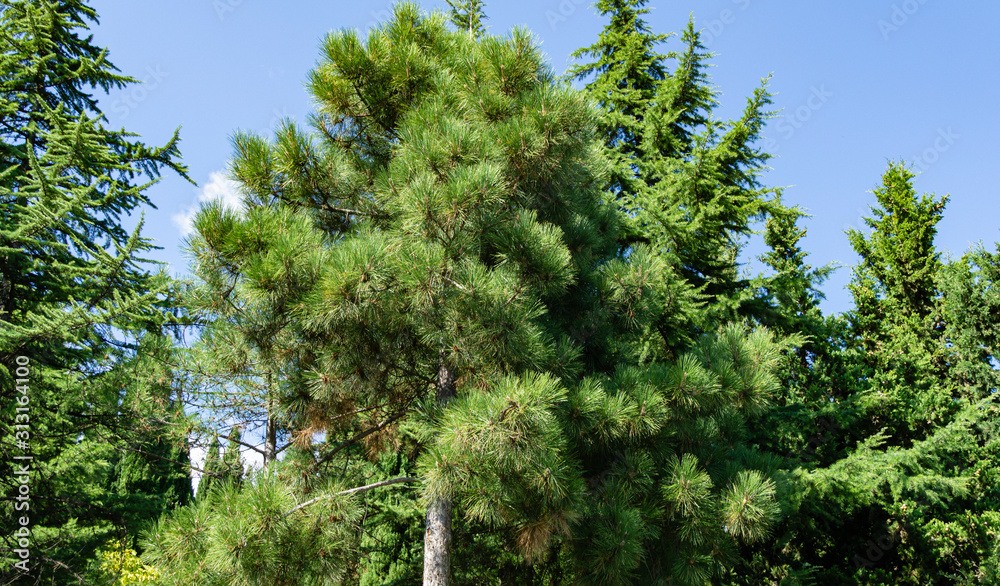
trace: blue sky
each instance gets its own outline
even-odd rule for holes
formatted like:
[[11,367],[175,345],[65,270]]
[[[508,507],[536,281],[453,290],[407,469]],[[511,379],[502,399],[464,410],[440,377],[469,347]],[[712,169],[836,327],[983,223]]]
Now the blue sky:
[[[649,23],[656,32],[679,31],[692,14],[710,49],[717,53],[711,75],[720,93],[719,117],[735,117],[762,78],[773,73],[770,86],[781,114],[766,129],[768,149],[777,155],[764,179],[769,186],[785,186],[784,202],[808,209],[806,248],[814,265],[843,264],[826,285],[825,312],[840,312],[852,306],[846,287],[855,258],[843,231],[860,226],[888,160],[906,159],[918,172],[917,191],[952,195],[937,240],[938,248],[958,256],[981,239],[991,249],[1000,238],[1000,194],[993,177],[1000,146],[1000,36],[994,33],[1000,18],[1000,3],[978,0],[946,3],[942,0],[847,0],[839,2],[765,2],[761,0],[704,0],[700,2],[650,2]],[[161,144],[180,126],[184,159],[198,188],[170,175],[149,192],[158,209],[147,211],[145,234],[163,248],[153,256],[168,263],[173,274],[184,275],[188,260],[182,251],[183,221],[201,201],[235,197],[224,175],[231,152],[229,139],[237,129],[269,134],[283,116],[301,122],[313,106],[303,82],[318,58],[321,40],[329,31],[346,27],[364,30],[387,17],[393,2],[222,0],[173,0],[169,2],[94,0],[101,22],[94,30],[95,43],[109,48],[111,60],[125,73],[146,82],[100,99],[110,123],[138,133],[149,143]],[[535,32],[554,69],[561,74],[571,63],[567,55],[576,48],[593,43],[604,24],[587,0],[487,1],[490,32],[499,35],[520,24]],[[421,4],[427,10],[446,7],[442,0]]]

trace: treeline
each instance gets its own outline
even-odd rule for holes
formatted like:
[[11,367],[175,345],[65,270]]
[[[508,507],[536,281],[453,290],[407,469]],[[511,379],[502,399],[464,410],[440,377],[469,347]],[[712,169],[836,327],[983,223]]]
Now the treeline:
[[[154,244],[121,226],[122,216],[150,203],[143,192],[165,169],[186,177],[175,138],[152,148],[124,130],[109,130],[91,93],[131,84],[82,33],[97,16],[83,1],[22,0],[2,4],[0,289],[2,408],[3,584],[325,584],[993,584],[1000,570],[997,408],[1000,254],[980,246],[959,258],[942,258],[933,241],[948,198],[917,194],[906,162],[890,163],[877,188],[866,230],[847,233],[861,260],[853,270],[851,312],[822,315],[820,287],[833,268],[811,266],[802,247],[804,213],[761,179],[770,156],[762,146],[772,103],[765,78],[733,120],[721,120],[707,73],[710,57],[692,21],[673,41],[644,22],[646,0],[598,1],[606,27],[564,76],[552,71],[528,30],[490,35],[481,0],[450,1],[451,13],[427,13],[406,2],[371,32],[331,32],[307,83],[317,105],[306,129],[288,120],[271,136],[237,133],[230,171],[242,194],[242,210],[205,205],[188,242],[193,280],[179,283],[142,258]],[[742,249],[754,233],[764,235],[763,274],[748,274]],[[31,454],[29,512],[22,511],[17,465]],[[194,444],[207,452],[200,469],[189,462]],[[263,467],[247,470],[246,452],[257,452]],[[30,539],[14,533],[27,514]]]

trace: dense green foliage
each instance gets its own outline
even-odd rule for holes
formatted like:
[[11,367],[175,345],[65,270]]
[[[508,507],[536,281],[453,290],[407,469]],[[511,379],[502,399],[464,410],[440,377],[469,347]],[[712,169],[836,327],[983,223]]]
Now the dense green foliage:
[[[175,137],[162,148],[148,148],[124,131],[108,130],[89,92],[129,84],[78,31],[97,16],[80,1],[3,2],[0,270],[4,527],[18,524],[15,475],[18,356],[28,357],[32,429],[32,559],[19,569],[13,532],[5,533],[3,583],[291,585],[492,584],[993,584],[1000,573],[1000,483],[997,391],[1000,384],[1000,251],[978,246],[959,258],[944,258],[933,244],[948,198],[918,194],[906,164],[891,162],[877,187],[866,228],[846,234],[860,259],[849,286],[855,307],[843,315],[823,316],[820,287],[833,268],[809,265],[801,211],[761,180],[770,155],[760,147],[771,103],[765,79],[735,120],[717,119],[718,96],[706,74],[711,58],[691,20],[676,40],[647,26],[645,0],[598,0],[607,25],[564,79],[557,77],[526,30],[489,35],[483,1],[449,0],[450,11],[427,13],[406,2],[368,33],[331,32],[307,84],[317,104],[308,129],[286,120],[272,137],[237,132],[230,171],[243,199],[239,210],[206,204],[187,243],[194,280],[178,287],[140,258],[153,244],[121,226],[124,215],[150,203],[142,193],[164,168],[181,173]],[[763,274],[745,271],[743,248],[756,233],[764,239]],[[188,448],[193,441],[206,449],[196,498],[191,498]],[[176,349],[169,332],[182,313],[197,330],[197,343]],[[246,455],[255,451],[264,465],[248,469]]]
[[[0,582],[67,583],[84,573],[89,555],[110,536],[133,536],[142,524],[190,497],[185,439],[172,433],[184,416],[179,410],[179,391],[170,368],[173,349],[161,330],[170,317],[172,287],[142,256],[153,247],[137,226],[131,233],[121,226],[124,218],[149,203],[143,192],[164,168],[180,172],[176,135],[162,147],[149,147],[124,130],[109,130],[91,92],[124,87],[135,80],[117,74],[104,52],[79,34],[97,15],[81,2],[4,1],[0,21],[3,52],[0,58],[0,272],[0,457],[0,516],[4,525]],[[30,532],[30,555],[14,554],[19,542],[13,533],[24,525]],[[13,474],[27,463],[16,456],[31,456],[27,476]]]

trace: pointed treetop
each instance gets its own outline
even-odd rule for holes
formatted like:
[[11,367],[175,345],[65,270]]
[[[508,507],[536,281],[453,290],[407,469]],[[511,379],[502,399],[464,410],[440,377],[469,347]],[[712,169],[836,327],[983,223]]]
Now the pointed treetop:
[[450,13],[452,23],[461,30],[467,31],[475,38],[480,38],[485,32],[485,27],[483,23],[488,18],[484,13],[483,9],[485,2],[482,0],[446,0],[451,8]]

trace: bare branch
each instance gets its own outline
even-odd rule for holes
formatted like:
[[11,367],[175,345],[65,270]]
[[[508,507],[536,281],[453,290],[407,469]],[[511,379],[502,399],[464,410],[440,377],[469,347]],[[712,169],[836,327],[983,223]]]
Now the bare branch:
[[305,507],[320,501],[338,496],[343,496],[363,492],[385,486],[402,483],[413,482],[417,482],[422,479],[418,477],[400,477],[392,479],[386,480],[367,485],[362,486],[349,489],[335,493],[321,496],[309,500],[296,506],[287,512],[282,518],[286,518],[293,513]]

